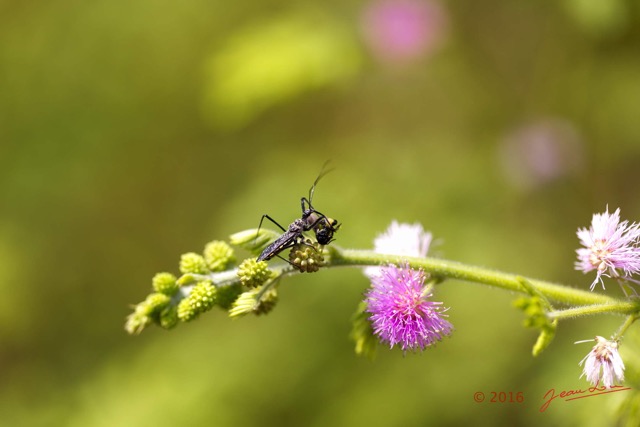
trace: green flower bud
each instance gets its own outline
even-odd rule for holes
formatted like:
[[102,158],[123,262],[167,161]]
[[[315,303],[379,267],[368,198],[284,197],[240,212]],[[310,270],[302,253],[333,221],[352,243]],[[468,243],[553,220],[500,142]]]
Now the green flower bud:
[[262,288],[256,288],[241,294],[233,304],[229,312],[230,317],[237,317],[252,313],[257,315],[261,314],[265,314],[272,310],[278,299],[277,290],[272,287],[264,292]]
[[216,303],[216,298],[217,288],[208,281],[203,281],[196,284],[187,298],[188,298],[193,308],[199,313],[201,313],[210,310]]
[[556,333],[557,326],[558,320],[554,319],[550,324],[542,328],[541,327],[541,331],[533,348],[532,351],[533,356],[537,356],[548,347],[554,338]]
[[222,286],[217,288],[217,303],[222,309],[227,310],[231,308],[233,304],[242,292],[242,287],[239,283],[235,283],[227,286]]
[[372,360],[375,358],[378,341],[373,332],[369,319],[369,315],[366,311],[367,306],[365,302],[361,302],[358,307],[358,309],[352,317],[352,329],[349,337],[355,342],[355,351],[358,356],[363,356]]
[[516,307],[524,311],[527,316],[524,321],[524,326],[534,328],[540,329],[540,333],[532,350],[533,356],[538,356],[552,341],[555,336],[558,322],[557,319],[550,320],[547,315],[547,309],[552,309],[546,298],[536,296],[524,297],[520,298],[513,303]]
[[259,289],[253,289],[246,292],[241,293],[232,305],[231,309],[229,311],[229,316],[233,318],[234,317],[244,316],[245,315],[252,312],[256,308],[258,303],[257,298],[258,292],[259,294]]
[[209,272],[204,257],[198,254],[191,252],[182,255],[180,261],[179,270],[184,274],[190,273],[197,274],[206,274]]
[[272,230],[262,228],[259,230],[255,229],[251,229],[236,233],[230,236],[229,240],[232,245],[241,247],[250,252],[257,255],[269,244],[279,237],[281,233],[276,232]]
[[317,272],[324,264],[324,258],[317,242],[313,243],[308,238],[306,240],[293,246],[289,254],[289,259],[290,263],[297,267],[302,272]]
[[544,302],[539,297],[535,296],[533,297],[522,297],[513,302],[514,306],[524,311],[527,317],[525,318],[523,323],[525,327],[541,328],[549,324],[549,323],[544,306]]
[[257,306],[254,310],[254,314],[259,315],[266,314],[270,312],[275,306],[278,300],[278,295],[277,291],[275,287],[272,287],[264,293],[261,298]]
[[130,334],[139,334],[150,324],[157,320],[160,312],[170,304],[170,297],[160,293],[152,293],[143,301],[134,306],[134,312],[129,315],[125,324],[125,330]]
[[179,320],[183,322],[187,322],[192,320],[196,318],[198,314],[191,304],[188,298],[184,298],[178,303],[177,310],[177,316]]
[[155,319],[164,308],[170,304],[171,298],[165,294],[159,293],[151,293],[143,302],[138,305],[137,309],[139,309],[146,315],[150,317]]
[[177,306],[173,305],[169,305],[162,310],[159,317],[159,325],[165,329],[170,329],[176,326],[178,322],[178,310]]
[[271,270],[269,270],[267,262],[263,261],[258,261],[254,258],[248,258],[243,261],[238,268],[238,276],[242,284],[249,287],[257,287],[263,285],[272,275]]
[[216,287],[212,285],[210,281],[203,281],[197,283],[191,290],[190,294],[179,302],[177,309],[177,316],[182,321],[189,321],[195,319],[200,314],[211,309],[216,304]]
[[184,274],[184,275],[177,279],[177,283],[180,287],[189,285],[195,282],[196,282],[196,278],[191,274]]
[[205,246],[204,253],[204,258],[208,268],[212,271],[224,271],[231,263],[235,262],[234,250],[224,241],[212,241]]
[[170,296],[174,295],[178,289],[178,285],[176,281],[176,277],[170,273],[162,272],[158,273],[153,277],[152,282],[153,289],[157,292]]
[[128,316],[125,325],[125,331],[131,335],[139,334],[150,324],[152,323],[152,319],[137,309]]

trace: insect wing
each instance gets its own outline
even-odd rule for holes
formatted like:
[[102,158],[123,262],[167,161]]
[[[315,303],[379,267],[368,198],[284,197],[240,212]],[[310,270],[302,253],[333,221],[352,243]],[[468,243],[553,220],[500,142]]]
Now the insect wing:
[[286,232],[263,250],[263,251],[257,259],[257,261],[267,261],[277,255],[281,252],[294,244],[297,234],[290,232]]

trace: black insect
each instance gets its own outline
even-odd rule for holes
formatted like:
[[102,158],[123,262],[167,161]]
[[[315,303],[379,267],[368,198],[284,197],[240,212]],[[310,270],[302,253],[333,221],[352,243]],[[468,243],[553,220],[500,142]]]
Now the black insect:
[[264,219],[266,218],[279,227],[284,233],[268,246],[264,249],[257,259],[259,261],[267,261],[278,255],[283,251],[294,246],[296,244],[304,241],[303,233],[307,231],[313,230],[315,234],[317,242],[321,245],[326,245],[332,241],[334,233],[339,229],[340,225],[336,219],[330,218],[315,209],[312,205],[312,201],[316,185],[323,176],[331,170],[324,171],[324,166],[310,189],[308,199],[304,197],[301,198],[301,205],[302,213],[301,218],[297,219],[289,225],[287,230],[267,214],[262,216],[259,227],[260,228]]

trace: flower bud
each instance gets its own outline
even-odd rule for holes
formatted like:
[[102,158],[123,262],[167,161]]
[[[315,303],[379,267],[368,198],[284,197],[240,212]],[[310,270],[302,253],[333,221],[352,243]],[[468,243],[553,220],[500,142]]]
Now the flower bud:
[[125,331],[131,335],[139,334],[152,322],[151,318],[143,313],[136,309],[136,310],[128,316],[125,325]]
[[235,261],[234,251],[225,241],[212,241],[205,246],[204,253],[204,257],[207,267],[212,271],[224,271],[229,265]]
[[188,298],[183,298],[179,303],[177,307],[177,316],[179,320],[183,322],[187,322],[192,320],[196,318],[198,314],[191,304]]
[[159,323],[162,328],[167,329],[171,329],[177,325],[178,321],[178,310],[177,306],[173,305],[168,305],[170,306],[164,308],[161,312],[159,318]]
[[277,291],[275,287],[272,287],[264,293],[261,298],[258,304],[254,310],[254,314],[259,315],[266,314],[270,312],[275,306],[278,300],[278,295]]
[[153,289],[157,292],[170,296],[174,295],[178,291],[178,286],[176,277],[170,273],[162,272],[158,273],[153,277],[152,282]]
[[204,257],[198,254],[191,252],[182,255],[180,261],[179,270],[184,274],[190,273],[195,274],[205,274],[209,272]]
[[364,356],[372,360],[375,358],[378,341],[374,335],[370,320],[369,319],[370,314],[366,312],[367,304],[364,302],[360,302],[358,309],[352,317],[352,329],[349,337],[355,342],[355,353],[359,356]]
[[318,271],[320,267],[324,265],[324,258],[317,242],[313,243],[308,238],[306,240],[293,246],[289,254],[289,259],[290,263],[298,268],[302,272],[314,272]]
[[263,228],[259,229],[251,229],[239,232],[231,235],[229,240],[232,245],[238,246],[255,254],[259,254],[268,244],[272,242],[280,236],[280,234],[272,230]]
[[165,294],[159,293],[152,293],[141,303],[138,306],[142,312],[148,316],[155,318],[165,307],[169,305],[171,298]]
[[189,321],[195,319],[198,315],[211,309],[216,304],[216,287],[212,285],[210,281],[203,281],[197,283],[191,290],[188,296],[186,297],[178,303],[177,314],[178,318],[182,321]]
[[181,276],[181,277],[177,279],[177,285],[180,287],[186,286],[192,284],[196,282],[196,278],[191,274],[185,274]]
[[263,285],[272,275],[271,270],[269,270],[267,262],[263,261],[258,261],[254,258],[248,258],[243,261],[238,268],[238,276],[243,285],[249,287],[257,287]]
[[229,312],[230,317],[237,317],[252,313],[257,315],[261,314],[265,314],[272,310],[278,299],[277,290],[272,287],[263,293],[262,288],[256,288],[243,293],[237,298]]

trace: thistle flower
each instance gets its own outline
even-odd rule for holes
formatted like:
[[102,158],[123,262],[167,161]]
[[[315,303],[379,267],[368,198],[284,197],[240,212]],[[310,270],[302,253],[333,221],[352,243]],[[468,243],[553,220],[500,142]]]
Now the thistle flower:
[[601,214],[594,214],[590,229],[582,228],[578,230],[577,235],[584,248],[577,249],[578,260],[575,264],[575,269],[586,273],[596,269],[596,277],[590,287],[591,291],[599,281],[605,287],[601,276],[612,277],[620,277],[619,269],[623,271],[624,277],[628,277],[640,271],[640,250],[637,245],[640,237],[640,224],[635,223],[629,224],[627,220],[620,222],[620,209],[616,210],[613,214],[609,214],[608,207],[606,212]]
[[585,365],[581,377],[586,375],[586,378],[594,387],[602,380],[603,385],[610,389],[614,383],[614,377],[620,382],[624,381],[624,372],[625,366],[619,354],[617,341],[610,341],[600,336],[595,337],[596,344],[588,355],[580,361],[580,366]]
[[[426,257],[432,240],[432,233],[426,232],[421,224],[417,223],[412,224],[398,223],[395,219],[385,232],[379,235],[374,241],[374,248],[375,252],[385,254],[402,255],[416,257]],[[364,269],[364,274],[370,278],[380,274],[381,267],[368,267]]]
[[397,344],[401,346],[403,350],[422,350],[452,333],[453,326],[444,319],[446,310],[441,307],[442,303],[427,300],[432,295],[424,284],[425,276],[423,271],[410,269],[407,265],[401,267],[391,265],[380,270],[380,275],[372,277],[372,287],[366,295],[367,312],[371,313],[370,319],[375,334],[392,348]]

